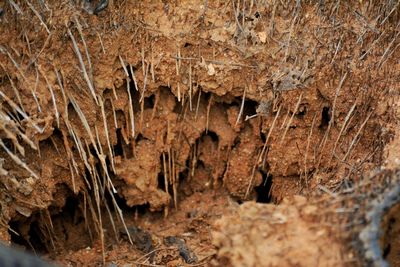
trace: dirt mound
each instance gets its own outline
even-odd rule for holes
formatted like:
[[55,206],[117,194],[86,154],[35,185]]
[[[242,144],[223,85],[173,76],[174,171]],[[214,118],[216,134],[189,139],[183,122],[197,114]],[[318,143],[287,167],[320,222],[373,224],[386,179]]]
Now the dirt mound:
[[214,243],[217,248],[221,266],[263,266],[339,266],[343,264],[343,252],[339,243],[334,238],[328,225],[324,225],[316,219],[321,216],[316,205],[309,205],[305,198],[297,196],[291,201],[283,201],[279,206],[268,204],[268,205],[250,202],[243,204],[235,213],[225,216],[216,222],[217,229],[214,235]]
[[[302,2],[272,1],[185,1],[179,3],[113,0],[109,1],[68,1],[61,3],[41,1],[9,1],[0,5],[0,170],[1,238],[61,261],[67,259],[81,261],[86,252],[93,255],[92,264],[114,261],[118,245],[133,250],[127,243],[134,245],[129,229],[137,225],[155,237],[160,236],[157,225],[176,217],[191,225],[190,207],[183,207],[188,199],[200,196],[195,205],[213,207],[223,195],[228,197],[222,203],[253,201],[280,204],[287,196],[306,195],[309,202],[327,201],[324,195],[340,197],[370,176],[369,172],[383,167],[397,169],[399,158],[397,137],[399,112],[399,5],[393,1],[344,3],[336,1]],[[203,246],[212,252],[210,230],[193,233],[190,242],[182,237],[183,232],[174,232],[178,249],[193,241],[191,251]],[[303,204],[289,202],[281,206],[258,208],[272,214],[286,210],[289,217],[297,218]],[[209,229],[216,219],[212,213],[206,220],[198,222],[194,229]],[[315,221],[299,218],[304,233],[310,232]],[[178,254],[156,261],[160,265],[183,258]],[[155,215],[152,224],[142,226],[140,219]],[[333,264],[336,253],[330,250],[325,264]],[[274,230],[274,225],[255,225],[256,229]],[[314,255],[315,247],[298,251]],[[310,239],[285,241],[305,243],[314,242]],[[207,262],[219,261],[204,253]],[[322,246],[332,240],[328,237],[318,243]],[[152,239],[152,245],[166,245]],[[362,206],[357,212],[363,216],[365,211]],[[336,241],[339,247],[349,240]],[[333,215],[337,207],[328,206]],[[228,227],[219,231],[238,231]],[[218,217],[230,211],[218,211]]]

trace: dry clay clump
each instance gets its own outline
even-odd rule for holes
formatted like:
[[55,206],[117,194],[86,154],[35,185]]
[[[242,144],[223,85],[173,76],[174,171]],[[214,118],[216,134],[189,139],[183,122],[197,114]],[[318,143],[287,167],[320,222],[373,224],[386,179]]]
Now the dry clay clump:
[[323,226],[313,217],[318,214],[318,206],[307,204],[307,199],[297,196],[290,200],[286,199],[279,206],[249,202],[243,204],[231,214],[226,215],[217,221],[213,234],[213,243],[218,247],[218,257],[221,264],[228,264],[232,266],[252,267],[261,266],[340,266],[341,256],[341,249],[340,245],[331,234],[329,227]]

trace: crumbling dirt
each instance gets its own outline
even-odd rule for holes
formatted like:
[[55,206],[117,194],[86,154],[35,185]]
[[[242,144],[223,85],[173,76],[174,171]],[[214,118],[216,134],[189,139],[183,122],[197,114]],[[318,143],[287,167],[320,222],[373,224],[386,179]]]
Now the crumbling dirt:
[[227,264],[233,266],[339,266],[343,260],[339,243],[335,240],[327,225],[324,225],[315,218],[318,209],[317,205],[307,204],[306,198],[297,196],[293,201],[285,201],[279,205],[265,204],[250,202],[241,205],[232,215],[228,215],[216,222],[217,230],[214,235],[213,239],[218,251],[218,257],[222,266]]
[[[177,266],[184,264],[200,264],[214,266],[353,266],[368,263],[358,236],[369,203],[386,193],[385,187],[398,181],[393,175],[386,175],[385,180],[373,178],[383,169],[396,171],[399,167],[399,27],[400,6],[395,1],[357,2],[323,1],[192,1],[170,2],[112,0],[104,10],[99,1],[8,1],[0,4],[0,168],[1,240],[37,253],[58,264],[75,266],[117,264]],[[385,234],[383,252],[390,244],[392,251],[382,255],[392,264],[396,264],[396,240]],[[382,228],[387,233],[398,231],[385,219]],[[387,181],[392,183],[378,182],[378,195],[368,185],[375,181]],[[361,198],[363,205],[353,206]]]

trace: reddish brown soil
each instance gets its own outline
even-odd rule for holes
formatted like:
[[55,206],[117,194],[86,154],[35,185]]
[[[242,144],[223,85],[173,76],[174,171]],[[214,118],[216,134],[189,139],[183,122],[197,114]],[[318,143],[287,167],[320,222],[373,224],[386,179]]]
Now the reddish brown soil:
[[[303,1],[130,1],[112,0],[106,9],[95,15],[85,1],[10,1],[1,4],[0,27],[0,170],[0,239],[38,253],[60,265],[75,266],[114,264],[177,266],[184,264],[200,264],[214,266],[337,266],[364,264],[362,249],[351,247],[359,229],[348,229],[349,213],[345,208],[354,204],[348,192],[361,198],[357,188],[366,188],[372,173],[380,168],[399,169],[400,154],[398,133],[400,78],[399,30],[400,6],[392,1],[371,2]],[[383,243],[394,248],[386,255],[389,262],[397,263],[398,244],[387,235]],[[356,212],[357,218],[363,218],[365,207],[361,205]],[[180,245],[172,245],[164,240],[172,235]],[[398,224],[389,230],[384,220],[384,231],[396,233]],[[184,260],[183,243],[191,260]],[[155,251],[149,254],[146,243]]]
[[308,205],[306,198],[297,196],[292,201],[285,201],[279,205],[268,205],[250,202],[244,204],[232,214],[216,222],[217,230],[213,237],[214,243],[218,249],[218,257],[221,262],[221,266],[228,262],[234,266],[337,266],[343,264],[343,251],[332,233],[328,225],[324,225],[315,218],[318,209],[318,205]]

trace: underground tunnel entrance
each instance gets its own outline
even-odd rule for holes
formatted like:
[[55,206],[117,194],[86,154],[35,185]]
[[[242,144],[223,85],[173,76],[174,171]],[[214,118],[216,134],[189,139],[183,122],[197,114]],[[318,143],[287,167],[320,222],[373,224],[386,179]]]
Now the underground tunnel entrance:
[[45,210],[39,210],[28,217],[22,216],[17,216],[21,219],[14,219],[10,224],[10,230],[11,242],[15,245],[39,255],[47,254],[53,256],[67,252],[82,249],[91,245],[96,236],[93,220],[87,212],[88,207],[83,206],[87,203],[82,194],[76,195],[72,193],[66,185],[59,185],[56,194],[58,194],[57,199],[58,206],[51,206]]

